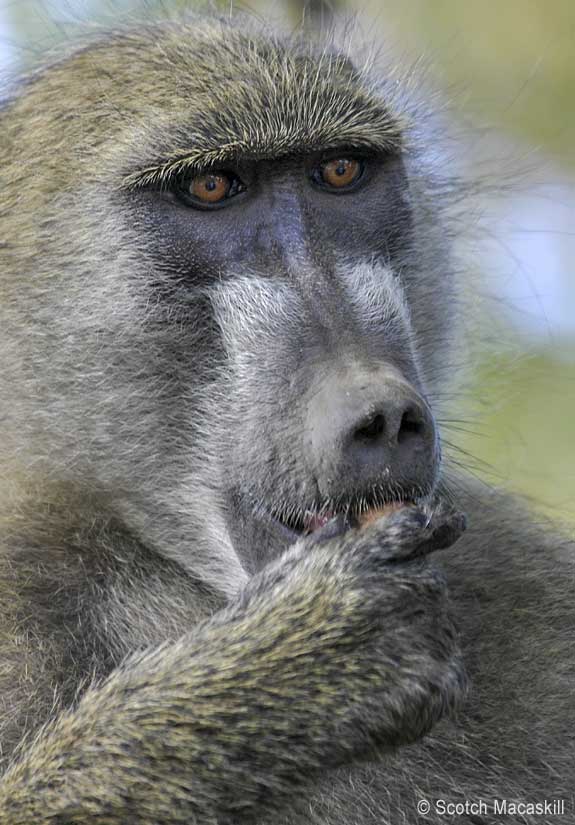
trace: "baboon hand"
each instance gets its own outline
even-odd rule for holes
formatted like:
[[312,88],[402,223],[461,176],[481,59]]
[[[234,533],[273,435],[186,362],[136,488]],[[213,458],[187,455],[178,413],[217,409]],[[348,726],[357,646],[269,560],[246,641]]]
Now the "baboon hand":
[[335,763],[371,757],[381,751],[419,739],[462,697],[466,681],[458,649],[456,630],[450,617],[445,579],[427,557],[431,552],[454,544],[466,526],[463,515],[440,507],[429,515],[412,505],[379,520],[364,529],[349,529],[340,533],[338,525],[330,524],[299,542],[277,562],[252,579],[241,600],[249,622],[257,619],[264,652],[273,659],[273,678],[279,697],[285,687],[291,718],[301,711],[304,727],[318,744],[323,742]]

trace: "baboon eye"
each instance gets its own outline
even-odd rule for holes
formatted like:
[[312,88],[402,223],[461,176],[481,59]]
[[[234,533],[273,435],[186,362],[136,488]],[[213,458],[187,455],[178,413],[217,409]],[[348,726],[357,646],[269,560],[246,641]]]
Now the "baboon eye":
[[363,160],[352,157],[340,157],[323,162],[312,174],[312,179],[325,189],[338,190],[348,189],[358,182],[362,175],[364,170],[365,164]]
[[220,174],[206,174],[192,179],[190,183],[190,194],[194,197],[202,201],[209,203],[214,203],[222,200],[227,197],[230,187],[230,181],[227,176]]
[[245,189],[245,187],[236,175],[222,171],[216,170],[192,176],[187,176],[178,183],[177,193],[181,200],[190,205],[207,208],[220,205],[227,200],[233,197]]

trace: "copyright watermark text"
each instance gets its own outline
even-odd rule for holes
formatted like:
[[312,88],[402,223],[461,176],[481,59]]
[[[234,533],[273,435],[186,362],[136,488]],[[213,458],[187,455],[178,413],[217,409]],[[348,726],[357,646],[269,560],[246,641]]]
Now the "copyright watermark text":
[[557,798],[534,801],[523,801],[500,798],[457,801],[450,801],[442,798],[431,801],[420,799],[417,804],[417,811],[422,818],[433,815],[443,817],[447,819],[464,815],[533,816],[559,817],[568,813],[572,809],[571,800]]

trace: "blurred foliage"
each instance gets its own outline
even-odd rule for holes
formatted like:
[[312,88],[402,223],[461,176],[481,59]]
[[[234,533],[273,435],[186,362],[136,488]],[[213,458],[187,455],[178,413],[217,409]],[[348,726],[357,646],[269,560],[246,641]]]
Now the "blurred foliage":
[[[509,133],[556,156],[563,162],[575,165],[575,2],[570,0],[440,0],[373,0],[370,8],[378,15],[388,14],[397,31],[410,42],[415,38],[419,47],[432,57],[434,66],[444,70],[446,80],[467,92],[467,108],[481,122],[488,120]],[[360,9],[364,0],[355,0]]]
[[556,353],[551,350],[512,358],[492,351],[479,361],[463,398],[457,406],[455,424],[446,426],[446,438],[463,450],[446,450],[475,475],[491,483],[513,489],[530,497],[534,506],[556,518],[575,521],[575,361],[558,358]]

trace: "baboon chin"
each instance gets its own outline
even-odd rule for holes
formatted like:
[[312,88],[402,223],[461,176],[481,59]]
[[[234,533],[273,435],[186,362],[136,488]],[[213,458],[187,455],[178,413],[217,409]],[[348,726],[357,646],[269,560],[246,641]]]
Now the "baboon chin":
[[[0,285],[0,455],[3,483],[0,528],[0,757],[0,825],[59,823],[370,825],[418,823],[425,802],[430,824],[446,821],[441,804],[486,803],[461,821],[494,825],[502,820],[494,800],[534,803],[572,798],[574,760],[573,543],[549,525],[532,522],[522,505],[445,467],[436,407],[456,342],[460,286],[450,259],[458,186],[442,162],[414,81],[398,82],[397,66],[366,66],[332,44],[327,49],[306,36],[283,36],[249,20],[195,16],[98,35],[22,78],[2,107]],[[572,821],[568,802],[550,814],[525,812],[509,820],[534,825]]]

